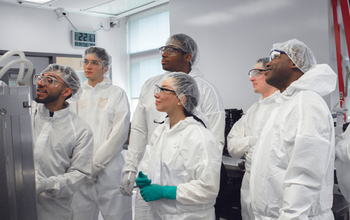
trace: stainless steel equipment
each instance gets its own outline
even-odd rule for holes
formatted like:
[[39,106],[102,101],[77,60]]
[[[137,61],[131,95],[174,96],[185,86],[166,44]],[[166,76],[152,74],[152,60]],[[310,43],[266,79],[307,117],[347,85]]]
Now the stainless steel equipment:
[[1,143],[0,153],[0,219],[23,220],[29,220],[37,219],[35,184],[35,175],[33,157],[33,147],[31,127],[30,108],[30,102],[29,87],[11,87],[5,86],[0,88],[0,145]]
[[[0,70],[0,78],[12,66],[21,62],[21,65],[16,83],[16,86],[0,86],[0,199],[0,220],[37,220],[35,176],[33,154],[33,149],[30,100],[30,86],[22,86],[28,83],[31,78],[33,68],[32,63],[25,58],[23,52],[17,50],[10,51],[0,58],[0,65],[5,59],[14,54],[19,54],[21,58],[10,62]],[[27,64],[28,70],[25,76],[23,63]]]

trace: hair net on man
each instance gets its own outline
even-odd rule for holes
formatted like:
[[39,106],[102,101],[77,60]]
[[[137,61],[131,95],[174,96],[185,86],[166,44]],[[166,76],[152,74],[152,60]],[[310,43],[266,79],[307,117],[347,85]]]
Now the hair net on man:
[[199,53],[197,45],[195,41],[189,36],[181,33],[182,34],[175,34],[169,37],[166,43],[166,45],[172,45],[177,47],[188,53],[190,53],[192,57],[190,61],[191,66],[193,67],[198,63],[199,59]]
[[68,87],[72,89],[72,98],[77,101],[80,95],[80,92],[78,92],[80,87],[80,80],[77,74],[72,67],[58,64],[51,64],[40,74],[42,75],[45,73],[52,73],[60,77],[68,86]]
[[[85,50],[83,58],[84,56],[84,59],[87,55],[91,54],[96,56],[101,62],[103,66],[102,67],[103,69],[108,68],[109,68],[110,63],[110,59],[109,55],[105,49],[100,47],[96,47],[92,46],[94,47],[90,47]],[[103,75],[108,76],[108,71]]]
[[185,73],[181,72],[173,72],[166,76],[165,80],[174,90],[177,96],[184,107],[187,111],[188,113],[193,114],[195,113],[195,109],[198,104],[199,100],[199,90],[196,82],[193,77],[192,77]]
[[316,66],[317,62],[311,50],[302,42],[296,39],[292,39],[282,43],[277,43],[273,44],[272,52],[274,50],[279,50],[284,51],[287,55],[298,68],[304,73],[305,73]]

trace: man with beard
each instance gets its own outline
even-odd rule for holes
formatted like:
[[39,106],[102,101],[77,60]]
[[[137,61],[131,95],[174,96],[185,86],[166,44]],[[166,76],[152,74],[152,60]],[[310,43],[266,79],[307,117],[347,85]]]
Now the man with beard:
[[91,129],[82,119],[75,114],[69,111],[68,104],[66,100],[71,97],[75,98],[80,87],[80,81],[74,70],[70,67],[57,64],[51,64],[39,75],[34,75],[34,80],[37,84],[37,96],[32,104],[32,119],[34,135],[34,160],[36,179],[37,205],[38,215],[39,220],[50,219],[54,220],[65,219],[73,219],[72,212],[70,206],[73,195],[80,187],[88,181],[92,171],[93,138]]

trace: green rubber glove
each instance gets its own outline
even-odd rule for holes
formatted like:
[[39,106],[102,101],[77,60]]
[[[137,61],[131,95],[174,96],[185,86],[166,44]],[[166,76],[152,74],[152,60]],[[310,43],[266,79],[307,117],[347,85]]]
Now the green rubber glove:
[[163,198],[171,200],[175,200],[176,198],[176,193],[177,187],[175,186],[161,186],[157,184],[152,184],[149,186],[145,187],[141,189],[141,194],[144,200],[147,202],[158,200]]
[[141,172],[143,171],[140,171],[138,176],[136,180],[136,182],[137,186],[141,189],[145,187],[150,185],[151,184],[151,180],[147,178],[147,175],[145,175]]

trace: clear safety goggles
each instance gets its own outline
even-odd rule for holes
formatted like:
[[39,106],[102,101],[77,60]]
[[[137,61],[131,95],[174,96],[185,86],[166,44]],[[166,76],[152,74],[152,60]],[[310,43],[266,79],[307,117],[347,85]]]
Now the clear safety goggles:
[[176,92],[173,90],[168,89],[161,87],[157,85],[155,85],[154,95],[158,95],[158,96],[165,93],[167,92],[165,91],[169,92],[173,92],[176,96]]
[[265,74],[266,69],[265,71],[265,69],[251,69],[248,73],[249,77],[253,77],[252,76],[255,78],[259,77],[261,75]]
[[100,61],[94,60],[90,60],[90,61],[86,59],[83,60],[84,66],[88,66],[90,63],[90,66],[95,67],[103,68],[102,67],[102,63]]
[[159,48],[160,54],[166,53],[165,54],[168,56],[173,56],[177,55],[177,54],[179,51],[185,53],[186,53],[185,51],[179,48],[178,48],[171,46],[163,46]]
[[42,83],[47,86],[51,86],[56,87],[60,84],[65,84],[68,88],[68,86],[65,82],[61,82],[54,78],[55,77],[50,76],[46,76],[34,75],[33,79],[33,83],[37,84],[41,79],[42,81]]
[[273,50],[270,52],[269,59],[270,57],[270,62],[275,59],[280,57],[281,54],[287,54],[283,51],[277,50]]

